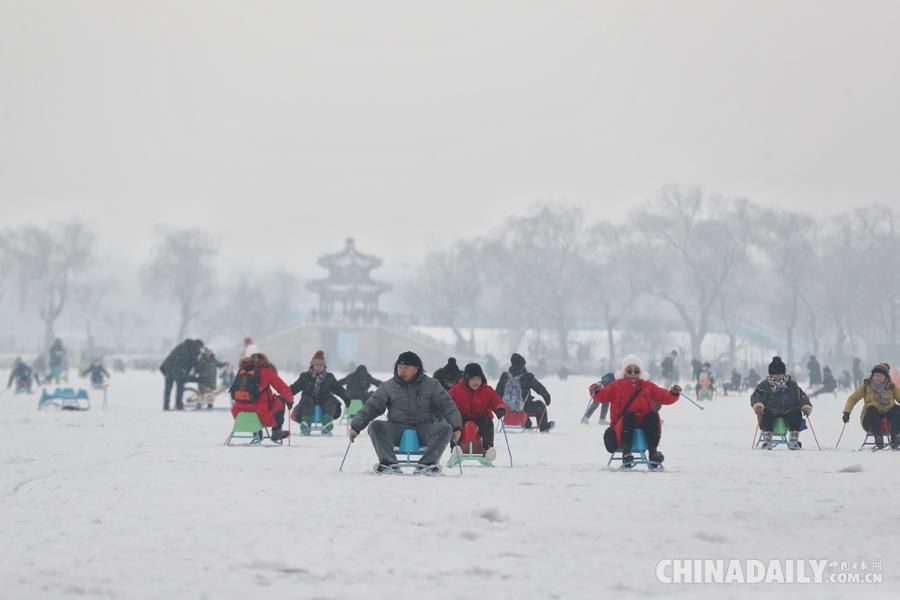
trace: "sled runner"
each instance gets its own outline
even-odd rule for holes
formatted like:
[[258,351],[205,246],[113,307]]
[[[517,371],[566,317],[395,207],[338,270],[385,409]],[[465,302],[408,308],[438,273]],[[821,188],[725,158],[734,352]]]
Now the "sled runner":
[[52,393],[48,393],[46,389],[42,389],[42,394],[38,404],[38,409],[43,410],[49,408],[55,408],[60,410],[81,411],[88,411],[91,407],[90,400],[86,389],[62,388],[56,388]]

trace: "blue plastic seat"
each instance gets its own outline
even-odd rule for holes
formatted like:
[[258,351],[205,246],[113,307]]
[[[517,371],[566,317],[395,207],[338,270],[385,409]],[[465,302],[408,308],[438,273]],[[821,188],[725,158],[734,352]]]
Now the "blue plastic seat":
[[401,435],[399,446],[394,449],[399,454],[406,455],[406,462],[411,462],[411,457],[423,455],[425,450],[421,445],[416,429],[405,429]]
[[[650,466],[650,462],[647,453],[649,449],[645,431],[641,428],[634,428],[632,436],[631,453],[633,457],[632,467],[640,464]],[[623,449],[619,448],[610,455],[607,465],[611,465],[613,461],[623,461]]]

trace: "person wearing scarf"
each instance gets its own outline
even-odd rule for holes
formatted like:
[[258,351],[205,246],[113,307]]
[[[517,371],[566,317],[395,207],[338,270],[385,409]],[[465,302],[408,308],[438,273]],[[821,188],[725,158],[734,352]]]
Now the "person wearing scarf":
[[848,398],[843,411],[843,422],[847,423],[854,407],[860,400],[864,400],[864,405],[861,417],[861,423],[864,430],[874,436],[876,448],[885,448],[881,423],[886,418],[890,427],[890,445],[892,449],[900,449],[900,389],[890,380],[890,365],[885,362],[876,365],[872,368],[870,378],[866,379]]
[[789,450],[800,450],[799,433],[803,424],[803,416],[811,413],[812,405],[807,395],[791,377],[786,374],[786,366],[780,357],[774,356],[768,367],[768,377],[757,385],[751,397],[751,407],[757,416],[760,429],[763,433],[763,448],[772,449],[772,431],[776,418],[783,417],[790,432],[788,442]]

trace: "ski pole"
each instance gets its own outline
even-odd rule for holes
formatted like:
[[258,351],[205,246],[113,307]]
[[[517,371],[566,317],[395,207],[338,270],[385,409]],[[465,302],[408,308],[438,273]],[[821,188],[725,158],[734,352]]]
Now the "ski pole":
[[348,443],[347,447],[344,454],[339,470],[341,473],[343,468],[343,467],[350,449],[351,445],[353,444],[353,440],[351,439]]
[[513,460],[507,434],[502,419],[500,421],[500,431],[503,433],[509,456],[510,462],[510,467],[513,468]]
[[813,435],[817,445],[818,449],[821,451],[822,449],[819,443],[812,423],[811,419],[809,415],[806,415],[807,422],[809,423],[810,429]]
[[845,422],[842,427],[842,429],[834,449],[838,448],[847,424]]
[[759,424],[757,420],[757,424],[755,429],[754,434],[753,440],[751,445],[751,449],[755,448],[758,442],[758,438]]
[[462,455],[460,445],[457,443],[455,447],[456,453],[457,451],[457,456],[458,464],[460,475],[461,476],[463,475],[462,460]]
[[686,399],[702,411],[703,410],[705,410],[704,407],[699,404],[695,401],[693,400],[682,391],[680,395]]

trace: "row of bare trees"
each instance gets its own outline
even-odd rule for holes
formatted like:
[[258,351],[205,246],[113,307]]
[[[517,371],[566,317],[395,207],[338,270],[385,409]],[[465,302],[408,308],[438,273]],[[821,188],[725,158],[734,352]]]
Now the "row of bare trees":
[[104,272],[102,260],[96,253],[94,234],[81,221],[42,226],[29,225],[0,232],[0,272],[7,274],[0,284],[0,299],[5,294],[14,295],[20,312],[26,318],[38,318],[42,324],[44,348],[48,347],[56,336],[56,325],[66,309],[75,304],[87,321],[91,334],[91,318],[96,317],[110,334],[118,348],[123,348],[146,322],[140,311],[110,299],[112,289],[131,285],[145,292],[152,300],[171,305],[177,312],[177,326],[172,332],[179,341],[189,334],[213,330],[243,335],[249,332],[262,336],[275,331],[285,322],[300,286],[299,278],[283,270],[235,274],[232,283],[219,282],[220,269],[217,246],[203,230],[160,230],[158,242],[132,282],[117,281]]
[[476,325],[503,323],[511,332],[511,347],[516,347],[527,330],[553,331],[559,358],[569,359],[569,334],[581,320],[606,325],[609,361],[614,364],[617,353],[614,330],[627,330],[640,322],[671,323],[689,335],[691,356],[703,360],[702,351],[704,339],[714,331],[728,336],[727,358],[734,365],[739,346],[752,336],[775,338],[776,349],[793,361],[797,339],[805,340],[805,348],[843,360],[881,343],[897,343],[899,288],[890,268],[900,263],[896,212],[887,207],[875,205],[823,220],[798,212],[761,207],[747,200],[708,193],[701,188],[670,185],[664,188],[651,200],[633,209],[624,221],[588,223],[581,209],[562,206],[537,206],[528,215],[511,217],[491,235],[463,240],[427,256],[406,287],[411,311],[428,314],[432,321],[452,328],[461,346],[474,348],[473,329]]

